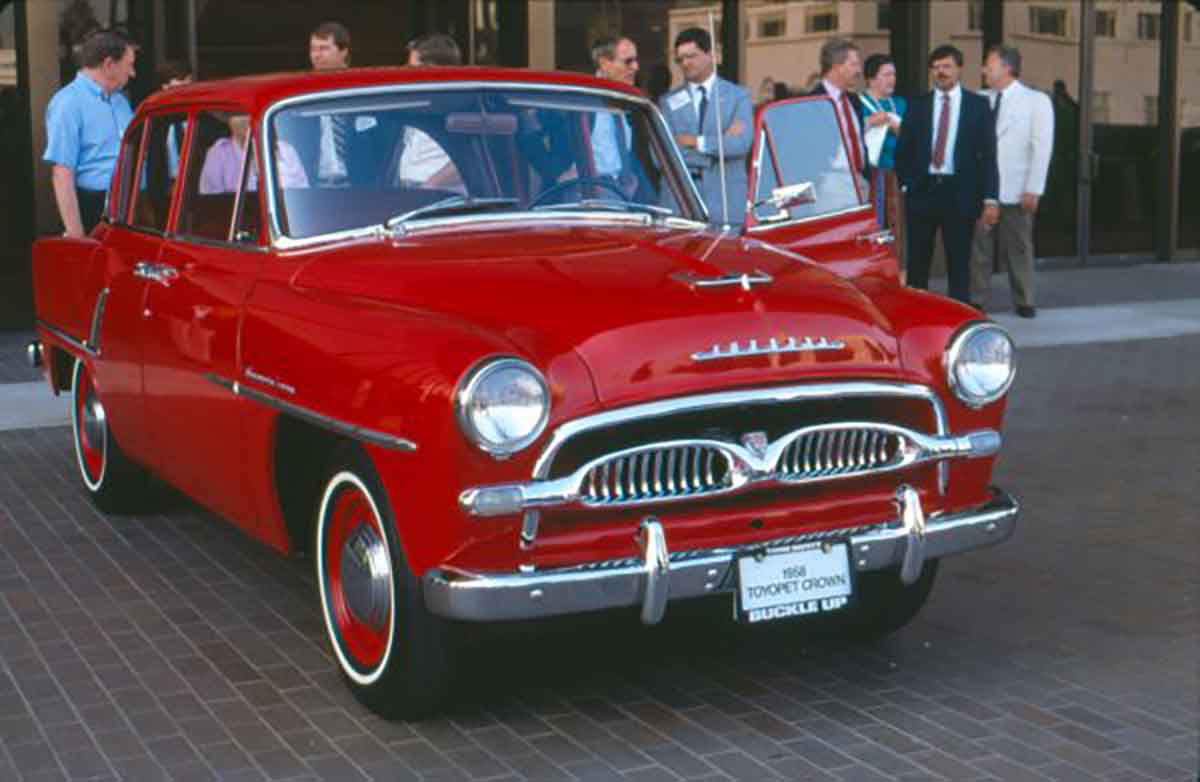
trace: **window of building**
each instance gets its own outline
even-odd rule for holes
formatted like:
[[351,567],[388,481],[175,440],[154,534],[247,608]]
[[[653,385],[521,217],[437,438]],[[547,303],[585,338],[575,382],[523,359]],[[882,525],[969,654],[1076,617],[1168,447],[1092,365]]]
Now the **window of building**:
[[983,27],[983,4],[982,0],[969,0],[967,7],[968,16],[967,23],[967,30],[973,32],[982,31]]
[[758,38],[767,38],[784,37],[787,33],[786,17],[782,16],[771,16],[758,19]]
[[1095,16],[1095,37],[1116,38],[1116,11],[1103,11],[1097,10]]
[[183,114],[155,115],[150,118],[144,141],[145,146],[139,177],[140,187],[136,188],[130,222],[134,226],[160,232],[166,231],[175,183],[178,177],[182,146],[187,126],[187,116]]
[[828,6],[818,9],[811,10],[806,17],[806,33],[836,32],[838,28],[838,14],[836,9]]
[[1093,121],[1098,124],[1108,124],[1110,120],[1110,91],[1093,90],[1092,109]]
[[1189,12],[1184,15],[1182,23],[1183,41],[1190,43],[1192,40],[1192,24],[1193,14]]
[[891,26],[891,19],[892,5],[891,0],[878,0],[876,8],[877,12],[877,29],[882,30],[890,30]]
[[1145,125],[1158,125],[1158,95],[1146,95],[1144,97]]
[[1160,34],[1161,18],[1159,14],[1140,13],[1138,16],[1138,28],[1137,37],[1141,40],[1149,40],[1156,41],[1160,39]]
[[1034,6],[1030,8],[1030,33],[1062,37],[1067,37],[1067,13],[1065,9],[1050,8]]

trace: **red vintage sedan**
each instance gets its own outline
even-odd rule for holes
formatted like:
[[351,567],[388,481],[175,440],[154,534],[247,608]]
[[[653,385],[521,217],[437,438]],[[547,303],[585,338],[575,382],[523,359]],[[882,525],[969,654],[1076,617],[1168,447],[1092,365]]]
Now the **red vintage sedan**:
[[156,94],[143,103],[125,135],[104,221],[89,238],[40,240],[33,251],[40,358],[54,391],[70,391],[78,471],[88,495],[105,511],[138,506],[152,472],[282,553],[309,552],[332,653],[354,694],[380,713],[414,717],[438,706],[452,674],[449,626],[634,607],[649,625],[660,621],[672,601],[725,594],[738,620],[753,623],[837,613],[851,632],[875,636],[900,628],[916,614],[932,588],[939,558],[1003,541],[1013,532],[1018,504],[989,483],[1014,366],[1010,337],[972,308],[900,285],[890,235],[876,226],[863,181],[851,174],[831,102],[824,98],[783,101],[758,112],[746,225],[712,226],[660,114],[637,90],[583,76],[505,70],[428,68],[263,76],[200,84]]

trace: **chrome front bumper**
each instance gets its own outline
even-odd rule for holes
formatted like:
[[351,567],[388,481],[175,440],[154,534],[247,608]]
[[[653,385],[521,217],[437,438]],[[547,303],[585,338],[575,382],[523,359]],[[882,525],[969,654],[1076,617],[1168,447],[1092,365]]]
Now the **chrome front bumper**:
[[811,541],[849,539],[853,569],[862,572],[900,567],[900,580],[910,584],[918,578],[925,561],[992,545],[1008,540],[1014,530],[1020,506],[1012,496],[994,487],[992,500],[964,512],[925,518],[915,490],[903,485],[897,492],[897,518],[874,525],[764,541],[744,546],[669,553],[661,523],[647,516],[636,535],[641,557],[561,568],[510,573],[477,573],[451,569],[432,570],[423,577],[426,606],[438,616],[471,621],[494,621],[554,616],[640,605],[643,621],[651,625],[662,619],[668,600],[731,592],[734,587],[733,571],[739,554],[771,547]]

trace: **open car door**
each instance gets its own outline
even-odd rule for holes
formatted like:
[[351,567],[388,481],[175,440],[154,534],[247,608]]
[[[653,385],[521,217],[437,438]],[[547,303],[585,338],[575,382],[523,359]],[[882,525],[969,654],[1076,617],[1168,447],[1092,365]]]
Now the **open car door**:
[[851,171],[846,152],[847,141],[836,118],[834,102],[824,95],[781,100],[760,108],[756,115],[749,187],[749,207],[745,223],[746,235],[801,254],[847,278],[876,277],[899,281],[899,272],[892,232],[878,226],[866,179]]

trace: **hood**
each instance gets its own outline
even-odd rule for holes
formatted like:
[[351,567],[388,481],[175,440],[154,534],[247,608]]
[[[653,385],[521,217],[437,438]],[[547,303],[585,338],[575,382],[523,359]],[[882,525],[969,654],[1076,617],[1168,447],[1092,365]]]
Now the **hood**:
[[815,377],[894,377],[900,372],[899,347],[887,320],[856,287],[805,259],[754,240],[711,232],[623,226],[561,225],[499,229],[494,225],[453,233],[418,233],[393,242],[365,241],[317,251],[293,278],[295,285],[455,317],[503,336],[521,353],[543,368],[558,354],[574,350],[591,370],[599,400],[610,403],[717,388],[768,384]]

